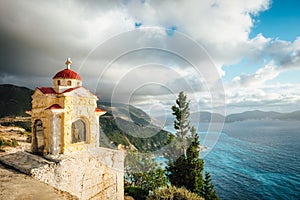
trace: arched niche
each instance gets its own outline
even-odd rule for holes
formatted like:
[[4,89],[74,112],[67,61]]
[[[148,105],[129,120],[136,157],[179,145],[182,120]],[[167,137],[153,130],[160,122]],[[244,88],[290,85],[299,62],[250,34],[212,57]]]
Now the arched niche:
[[43,155],[44,150],[45,146],[45,140],[44,129],[43,124],[41,120],[37,119],[35,121],[33,129],[34,129],[33,134],[33,152],[38,154]]
[[71,131],[72,129],[72,143],[85,142],[87,141],[87,128],[86,123],[81,119],[79,119],[75,121],[72,124]]

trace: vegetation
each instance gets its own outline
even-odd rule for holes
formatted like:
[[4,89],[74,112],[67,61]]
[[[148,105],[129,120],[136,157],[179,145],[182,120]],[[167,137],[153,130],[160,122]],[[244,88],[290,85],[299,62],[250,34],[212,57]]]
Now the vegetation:
[[203,195],[205,199],[206,200],[217,200],[219,199],[214,188],[214,186],[211,181],[211,177],[208,171],[207,173],[206,171],[205,176],[203,191]]
[[[111,142],[112,141],[116,147],[119,143],[125,146],[133,146],[140,152],[145,152],[154,151],[159,149],[164,146],[168,143],[168,139],[171,133],[154,126],[143,126],[120,118],[116,118],[116,119],[108,114],[104,116],[100,117],[100,125],[104,134],[109,139],[105,143],[104,141],[100,141],[101,146]],[[121,130],[120,125],[122,128]]]
[[[128,186],[125,190],[127,195],[131,195],[136,199],[145,199],[149,192],[148,200],[170,199],[200,199],[215,200],[219,199],[211,181],[210,173],[206,172],[204,180],[203,177],[204,162],[200,157],[200,144],[199,137],[194,127],[190,128],[189,111],[189,104],[186,96],[182,91],[176,101],[176,105],[172,106],[173,114],[175,116],[174,127],[177,131],[175,136],[170,135],[167,142],[170,144],[170,151],[166,153],[169,154],[174,153],[180,156],[176,159],[171,156],[167,158],[171,161],[165,170],[148,154],[136,154],[132,152],[127,155],[127,161],[125,170],[126,174],[125,177]],[[167,180],[172,185],[167,186]]]
[[128,196],[134,197],[134,200],[145,200],[147,197],[149,193],[149,191],[148,191],[136,186],[125,186],[124,189],[125,195]]
[[189,102],[187,102],[187,96],[182,92],[180,92],[176,101],[176,105],[173,105],[172,107],[173,115],[175,116],[174,127],[176,131],[176,135],[179,141],[180,148],[181,150],[181,154],[187,155],[186,154],[187,142],[186,137],[187,137],[190,130],[190,123],[189,118],[190,114],[189,109]]
[[202,195],[203,181],[203,175],[202,177],[204,161],[200,158],[199,147],[200,146],[198,136],[196,132],[195,128],[192,128],[193,138],[192,144],[188,147],[186,155],[181,155],[178,159],[168,165],[167,169],[168,171],[167,175],[171,184],[178,187],[184,187],[191,191],[192,192],[196,193],[201,196]]
[[[218,199],[215,191],[206,190],[208,187],[213,189],[213,185],[210,179],[204,181],[203,178],[204,161],[200,157],[200,146],[199,137],[194,127],[190,128],[189,125],[190,124],[189,117],[189,106],[186,95],[181,91],[175,104],[172,108],[174,117],[175,115],[174,128],[178,131],[176,136],[180,138],[181,151],[182,155],[176,160],[170,163],[167,169],[167,176],[171,184],[177,187],[184,187],[190,191],[197,194],[199,196],[205,196],[206,195],[214,199]],[[185,145],[189,143],[190,140],[192,142],[187,149],[184,149]]]
[[162,168],[162,166],[157,163],[153,157],[149,154],[138,154],[137,152],[129,151],[126,156],[125,169],[125,179],[129,187],[127,187],[128,195],[132,196],[136,199],[145,199],[149,192],[154,190],[157,188],[162,187],[167,185],[167,178],[165,175],[166,170]]
[[11,116],[28,116],[25,112],[26,110],[30,110],[31,108],[31,96],[33,93],[33,91],[29,89],[24,87],[20,87],[6,84],[7,85],[0,85],[0,117]]
[[203,198],[198,196],[197,194],[193,193],[186,189],[182,187],[183,188],[178,188],[174,186],[164,186],[166,187],[159,188],[150,193],[150,194],[147,198],[147,200],[203,200]]
[[18,143],[15,138],[7,139],[0,138],[0,148],[7,146],[15,147],[18,146]]

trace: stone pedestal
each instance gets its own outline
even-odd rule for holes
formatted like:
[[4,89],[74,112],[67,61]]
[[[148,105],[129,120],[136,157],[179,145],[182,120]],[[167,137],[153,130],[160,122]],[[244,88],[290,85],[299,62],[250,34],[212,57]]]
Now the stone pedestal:
[[19,152],[14,154],[10,154],[0,157],[0,161],[30,175],[34,178],[50,185],[60,190],[65,191],[83,200],[90,199],[101,199],[120,200],[124,199],[124,190],[123,186],[124,170],[124,151],[113,150],[104,148],[93,148],[86,151],[76,152],[66,155],[62,155],[54,157],[47,157],[47,159],[42,157],[23,152]]

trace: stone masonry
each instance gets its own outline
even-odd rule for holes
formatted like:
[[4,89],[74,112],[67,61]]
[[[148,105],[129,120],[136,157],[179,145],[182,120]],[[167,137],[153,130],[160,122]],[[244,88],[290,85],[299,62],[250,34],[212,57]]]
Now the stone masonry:
[[116,200],[120,200],[124,199],[123,178],[124,174],[123,170],[124,158],[124,154],[122,151],[112,150],[104,148],[94,148],[87,151],[83,151],[59,157],[49,157],[46,159],[40,156],[39,156],[24,152],[18,152],[1,156],[0,157],[0,161],[5,164],[13,167],[24,173],[30,175],[34,178],[50,185],[60,190],[65,191],[83,200],[91,199],[100,200],[105,199]]

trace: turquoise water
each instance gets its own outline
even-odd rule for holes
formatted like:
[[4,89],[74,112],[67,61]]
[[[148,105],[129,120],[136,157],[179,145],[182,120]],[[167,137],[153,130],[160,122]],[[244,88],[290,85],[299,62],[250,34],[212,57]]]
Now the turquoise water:
[[[244,122],[226,123],[217,143],[204,158],[205,162],[205,170],[210,172],[217,191],[221,199],[300,199],[300,122],[274,121],[248,121]],[[200,134],[200,139],[203,138],[203,134]]]

